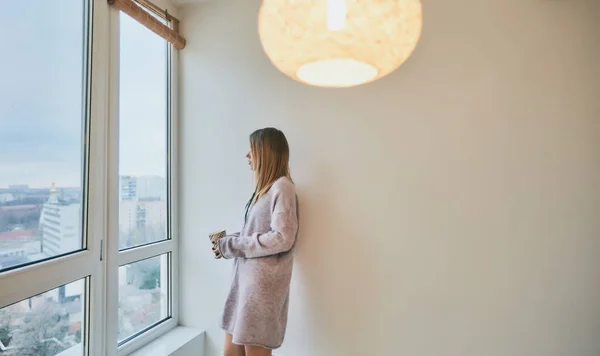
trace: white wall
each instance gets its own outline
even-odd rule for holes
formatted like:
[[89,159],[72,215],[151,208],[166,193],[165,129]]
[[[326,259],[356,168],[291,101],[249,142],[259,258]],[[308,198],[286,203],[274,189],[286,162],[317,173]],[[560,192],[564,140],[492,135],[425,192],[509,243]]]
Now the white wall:
[[178,8],[173,4],[178,2],[176,1],[178,0],[172,1],[174,0],[152,0],[153,3],[163,9],[166,9],[169,13],[170,14],[176,17],[180,15]]
[[237,229],[241,225],[244,205],[251,192],[251,179],[245,159],[250,131],[272,124],[286,131],[292,148],[292,168],[301,198],[301,234],[293,283],[288,333],[281,354],[287,356],[595,356],[600,355],[600,107],[600,5],[596,1],[488,0],[425,1],[423,38],[413,57],[393,75],[371,85],[343,90],[318,89],[295,83],[275,70],[261,50],[256,30],[259,0],[221,0],[179,9],[188,46],[180,53],[181,163],[181,320],[184,325],[207,329],[207,356],[215,356],[223,343],[218,324],[228,286],[231,262],[212,259],[206,234],[220,228]]

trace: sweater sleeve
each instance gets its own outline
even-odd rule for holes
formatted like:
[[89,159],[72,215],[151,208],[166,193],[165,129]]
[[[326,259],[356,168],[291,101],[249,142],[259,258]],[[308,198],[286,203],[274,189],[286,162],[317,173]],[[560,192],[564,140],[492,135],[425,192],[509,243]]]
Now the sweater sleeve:
[[298,225],[296,197],[294,189],[283,189],[274,193],[274,205],[271,214],[271,218],[270,231],[263,233],[255,233],[249,236],[226,236],[219,240],[219,248],[223,257],[227,259],[238,257],[249,258],[256,258],[270,256],[289,251],[293,246],[295,242]]

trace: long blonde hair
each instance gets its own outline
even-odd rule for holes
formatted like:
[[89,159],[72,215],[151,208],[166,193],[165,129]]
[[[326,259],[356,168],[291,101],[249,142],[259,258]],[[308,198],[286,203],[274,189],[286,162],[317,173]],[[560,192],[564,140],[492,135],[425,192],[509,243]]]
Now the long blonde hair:
[[284,134],[280,130],[273,128],[264,128],[253,132],[250,136],[250,147],[255,169],[254,171],[255,177],[255,192],[251,201],[252,206],[262,196],[267,193],[273,184],[281,177],[286,177],[291,180],[289,165],[289,147],[288,142]]

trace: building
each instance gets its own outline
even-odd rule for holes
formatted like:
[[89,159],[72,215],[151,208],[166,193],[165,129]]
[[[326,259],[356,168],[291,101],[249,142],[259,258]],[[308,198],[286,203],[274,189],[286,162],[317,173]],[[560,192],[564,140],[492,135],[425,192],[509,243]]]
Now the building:
[[166,195],[167,189],[166,179],[163,177],[155,175],[145,176],[133,176],[125,175],[119,177],[120,183],[119,188],[119,199],[122,201],[134,201],[140,199],[145,199],[166,200]]
[[166,202],[167,188],[166,179],[162,177],[154,175],[155,176],[120,176],[120,195],[119,214],[120,248],[124,248],[161,240],[166,238],[167,205]]
[[121,247],[130,246],[161,240],[166,238],[167,207],[165,201],[144,199],[136,201],[121,201],[119,205],[119,226]]
[[120,180],[119,199],[121,201],[133,201],[137,200],[138,195],[137,194],[137,177],[133,176],[120,176]]
[[9,184],[8,189],[15,192],[25,192],[29,190],[29,185],[25,184],[17,184],[15,185],[10,185]]
[[0,232],[0,269],[9,268],[27,263],[31,261],[31,256],[40,252],[40,242],[35,239],[34,232],[31,230],[16,229],[12,231]]
[[9,192],[1,192],[0,195],[0,203],[5,203],[10,202],[15,200],[15,198],[13,194]]
[[120,202],[119,217],[119,226],[121,231],[131,231],[137,228],[165,225],[166,223],[166,202],[158,200],[141,200],[137,201],[124,201]]
[[82,245],[81,225],[82,221],[81,214],[81,203],[66,202],[58,199],[54,185],[50,190],[50,195],[47,202],[43,206],[39,225],[42,237],[42,253],[49,257],[71,252],[80,249]]

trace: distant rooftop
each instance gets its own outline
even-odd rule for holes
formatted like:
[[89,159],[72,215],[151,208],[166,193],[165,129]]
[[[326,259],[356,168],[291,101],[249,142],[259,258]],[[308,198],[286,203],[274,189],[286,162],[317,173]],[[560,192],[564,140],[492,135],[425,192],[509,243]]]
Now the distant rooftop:
[[34,231],[32,230],[12,230],[14,231],[0,232],[0,241],[19,241],[30,240],[33,236],[34,238]]

